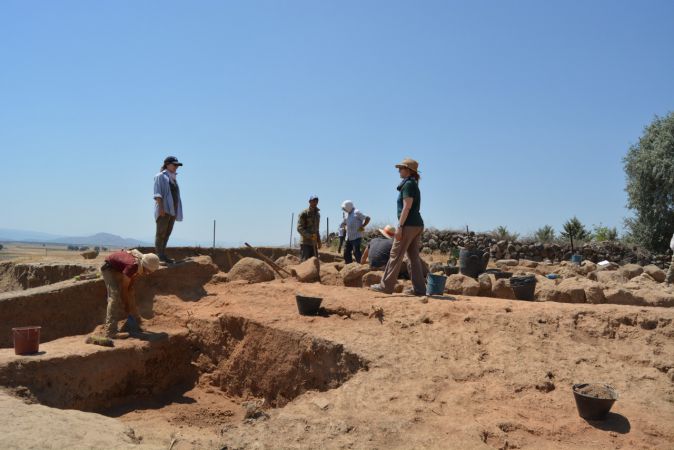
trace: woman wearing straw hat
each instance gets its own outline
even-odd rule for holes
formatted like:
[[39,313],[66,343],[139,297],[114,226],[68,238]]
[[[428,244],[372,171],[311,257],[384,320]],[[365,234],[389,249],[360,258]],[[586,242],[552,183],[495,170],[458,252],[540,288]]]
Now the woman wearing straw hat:
[[397,204],[398,208],[397,214],[399,221],[398,227],[395,233],[390,256],[381,283],[372,285],[370,288],[375,291],[389,294],[393,293],[404,258],[406,253],[409,260],[410,274],[413,286],[412,294],[417,295],[425,295],[425,284],[423,276],[423,268],[419,254],[421,238],[424,226],[423,220],[420,214],[420,206],[421,196],[418,184],[420,178],[418,170],[418,161],[407,158],[395,166],[398,170],[402,180],[397,188],[399,192]]

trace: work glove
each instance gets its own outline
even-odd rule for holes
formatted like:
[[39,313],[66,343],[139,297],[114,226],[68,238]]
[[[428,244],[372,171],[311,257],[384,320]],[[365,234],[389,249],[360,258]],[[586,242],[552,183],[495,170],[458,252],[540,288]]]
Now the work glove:
[[358,228],[359,233],[360,232],[364,232],[365,231],[365,227],[362,226]]

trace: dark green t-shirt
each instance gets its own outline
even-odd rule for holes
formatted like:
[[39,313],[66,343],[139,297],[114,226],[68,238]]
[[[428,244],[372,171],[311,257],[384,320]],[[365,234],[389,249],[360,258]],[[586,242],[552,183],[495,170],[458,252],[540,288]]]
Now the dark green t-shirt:
[[400,219],[403,207],[403,198],[413,198],[413,203],[407,218],[403,226],[424,226],[422,218],[420,214],[420,193],[417,182],[412,178],[407,178],[398,191],[400,192],[397,203],[397,217]]

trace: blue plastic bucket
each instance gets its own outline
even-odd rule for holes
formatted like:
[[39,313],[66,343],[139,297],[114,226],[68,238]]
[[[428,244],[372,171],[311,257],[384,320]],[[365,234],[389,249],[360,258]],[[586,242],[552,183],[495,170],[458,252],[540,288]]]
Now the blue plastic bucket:
[[426,292],[427,295],[442,295],[444,292],[445,285],[447,278],[445,275],[437,275],[429,273],[427,277]]
[[571,262],[577,265],[580,265],[582,261],[582,255],[577,255],[577,254],[571,256]]

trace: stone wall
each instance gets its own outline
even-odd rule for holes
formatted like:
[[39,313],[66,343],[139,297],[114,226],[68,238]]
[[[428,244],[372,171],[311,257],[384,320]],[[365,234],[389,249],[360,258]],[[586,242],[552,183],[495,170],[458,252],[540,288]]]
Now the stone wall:
[[[492,260],[505,259],[526,259],[536,261],[542,261],[547,259],[555,263],[571,259],[571,247],[569,243],[544,243],[498,240],[490,233],[460,232],[428,229],[424,231],[422,238],[422,249],[423,253],[436,252],[449,253],[452,248],[462,247],[489,251]],[[580,246],[575,246],[576,253],[581,254],[584,260],[595,262],[606,260],[623,265],[630,263],[644,265],[654,264],[663,269],[670,267],[671,254],[654,255],[647,251],[636,246],[628,245],[618,241],[588,242]],[[368,238],[376,237],[380,234],[375,231],[369,231]]]

